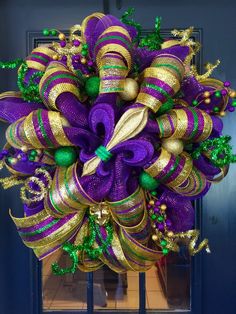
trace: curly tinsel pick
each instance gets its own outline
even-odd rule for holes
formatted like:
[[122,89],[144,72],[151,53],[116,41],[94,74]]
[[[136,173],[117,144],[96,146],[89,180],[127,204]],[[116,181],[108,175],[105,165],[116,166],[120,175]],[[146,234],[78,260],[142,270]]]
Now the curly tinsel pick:
[[172,240],[176,239],[174,240],[188,239],[189,243],[188,244],[189,255],[193,256],[199,252],[204,248],[205,248],[207,253],[209,253],[211,252],[208,244],[208,239],[205,239],[200,242],[198,246],[197,247],[197,242],[199,238],[200,233],[199,230],[189,230],[185,232],[176,233],[172,235],[173,236],[169,238],[165,238],[167,241],[167,247],[174,251],[179,251],[179,247],[177,243]]
[[208,158],[209,158],[213,165],[214,165],[218,167],[222,167],[236,162],[236,156],[232,152],[232,147],[228,144],[231,139],[231,137],[229,136],[222,136],[213,139],[209,139],[201,143],[198,148],[196,148],[192,154],[192,158],[194,159],[198,159],[203,152]]
[[14,186],[20,185],[24,183],[24,180],[22,180],[18,177],[14,175],[12,176],[7,177],[3,178],[0,178],[0,184],[2,185],[3,189],[8,189]]
[[217,60],[215,64],[207,63],[205,66],[206,72],[203,74],[198,74],[197,70],[196,65],[191,65],[191,67],[190,74],[195,76],[196,79],[200,82],[201,82],[210,77],[213,72],[218,66],[220,64],[220,60]]
[[[89,225],[89,236],[84,237],[84,240],[82,244],[76,246],[70,242],[66,242],[62,247],[63,250],[68,253],[72,263],[70,267],[66,268],[62,268],[56,263],[52,263],[52,270],[55,275],[63,275],[69,273],[75,273],[76,270],[79,264],[79,257],[78,252],[83,251],[87,254],[89,258],[94,259],[98,258],[102,253],[106,251],[109,255],[108,248],[111,244],[113,237],[113,227],[109,222],[104,226],[106,231],[107,235],[106,239],[104,240],[101,234],[99,226],[95,223],[95,219],[91,214],[88,219]],[[101,243],[100,247],[94,247],[94,244],[97,237],[98,237]]]
[[44,72],[39,71],[35,73],[30,77],[28,85],[24,83],[25,76],[28,70],[28,68],[26,61],[22,62],[21,66],[18,72],[18,78],[17,83],[18,87],[22,94],[22,98],[27,101],[30,102],[37,102],[41,103],[42,101],[39,94],[39,87],[37,83],[36,85],[35,79],[40,78],[43,76]]

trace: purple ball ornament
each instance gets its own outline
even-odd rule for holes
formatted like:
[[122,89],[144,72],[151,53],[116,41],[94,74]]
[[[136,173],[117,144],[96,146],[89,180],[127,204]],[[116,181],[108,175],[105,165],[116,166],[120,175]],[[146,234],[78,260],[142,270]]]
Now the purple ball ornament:
[[225,87],[230,87],[231,83],[229,81],[225,81],[224,84]]
[[75,47],[79,47],[80,45],[80,41],[79,40],[75,40],[74,39],[73,44]]
[[60,45],[63,49],[66,45],[66,41],[62,40],[64,41],[60,41]]

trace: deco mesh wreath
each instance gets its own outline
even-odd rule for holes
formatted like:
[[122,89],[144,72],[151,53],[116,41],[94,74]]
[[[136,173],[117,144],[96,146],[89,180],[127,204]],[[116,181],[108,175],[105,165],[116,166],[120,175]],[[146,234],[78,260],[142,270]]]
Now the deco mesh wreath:
[[131,19],[132,11],[127,11],[120,20],[113,16],[95,13],[85,18],[81,25],[72,26],[68,37],[54,29],[43,31],[44,35],[58,36],[59,42],[37,48],[24,60],[17,59],[11,62],[1,62],[1,68],[15,68],[19,66],[18,81],[19,92],[7,92],[0,95],[0,118],[10,124],[6,132],[7,143],[0,154],[1,162],[10,172],[11,176],[0,179],[4,189],[21,184],[20,196],[24,205],[24,218],[12,218],[24,243],[33,250],[40,260],[61,248],[69,254],[72,262],[70,267],[62,269],[56,262],[52,266],[54,273],[59,274],[75,272],[77,268],[84,271],[93,271],[105,264],[117,272],[148,270],[158,259],[172,251],[178,252],[180,241],[187,243],[191,256],[204,248],[209,252],[207,238],[197,245],[199,231],[193,229],[195,213],[191,202],[207,193],[212,183],[220,181],[226,174],[230,163],[236,161],[229,144],[230,136],[222,136],[223,123],[221,119],[227,111],[232,112],[236,106],[235,93],[228,81],[223,82],[209,77],[217,65],[207,64],[206,74],[200,75],[190,62],[201,46],[191,39],[193,28],[182,31],[173,30],[173,38],[165,39],[160,36],[160,19],[157,17],[154,32],[142,38],[140,25]]

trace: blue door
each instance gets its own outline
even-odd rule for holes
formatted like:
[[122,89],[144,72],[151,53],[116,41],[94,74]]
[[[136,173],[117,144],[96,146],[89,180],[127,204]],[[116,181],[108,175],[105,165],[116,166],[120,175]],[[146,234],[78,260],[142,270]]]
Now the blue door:
[[[174,313],[175,309],[180,309],[179,313],[208,314],[232,314],[236,312],[236,271],[235,267],[236,249],[236,183],[235,179],[236,167],[231,165],[230,171],[225,180],[218,185],[213,186],[209,194],[202,200],[195,203],[196,213],[196,227],[202,226],[202,237],[209,238],[212,253],[208,255],[201,253],[190,261],[183,251],[181,266],[177,263],[171,263],[177,266],[168,268],[168,260],[162,265],[157,265],[162,294],[166,287],[161,278],[172,278],[179,273],[179,278],[175,284],[171,283],[172,290],[168,305],[168,309],[163,306],[150,306],[149,292],[148,287],[153,278],[147,274],[142,273],[136,278],[131,278],[137,285],[133,296],[135,305],[131,307],[125,305],[118,307],[113,306],[103,307],[101,303],[104,295],[98,287],[99,275],[90,273],[79,279],[78,292],[80,296],[84,294],[82,305],[75,308],[68,306],[64,308],[49,306],[45,301],[45,293],[51,294],[50,289],[46,291],[44,285],[45,270],[48,266],[38,263],[31,251],[24,247],[7,212],[10,207],[17,216],[21,211],[18,190],[0,191],[1,202],[0,223],[0,314],[24,314],[61,313],[65,314],[74,313],[111,313],[115,312],[124,313],[144,313],[149,311],[156,313]],[[58,26],[62,29],[66,29],[71,25],[79,22],[87,15],[96,11],[103,11],[118,16],[130,6],[136,6],[136,19],[147,29],[151,29],[156,15],[162,16],[164,28],[182,28],[193,25],[201,29],[203,48],[203,60],[214,62],[218,57],[222,59],[222,67],[214,73],[222,80],[230,80],[233,86],[236,87],[236,79],[234,61],[236,54],[236,44],[234,37],[236,26],[235,18],[236,4],[233,0],[225,1],[224,5],[219,1],[198,1],[197,4],[186,2],[168,1],[162,2],[154,1],[136,2],[127,0],[121,1],[80,1],[72,0],[52,2],[48,1],[13,0],[9,1],[0,1],[0,29],[2,41],[0,48],[0,60],[6,60],[25,56],[28,49],[37,44],[39,34],[36,30]],[[15,73],[1,71],[0,76],[0,92],[15,89]],[[102,273],[103,279],[102,284],[106,286],[111,279],[125,291],[125,278],[115,277],[105,268]],[[224,117],[225,127],[225,134],[235,135],[235,114]],[[174,298],[186,300],[186,304],[171,304]],[[64,285],[70,290],[72,279],[68,278]],[[154,294],[157,299],[160,294],[150,289],[150,295]],[[1,123],[1,133],[6,129]],[[236,137],[233,143],[236,151]],[[186,291],[185,295],[175,293]],[[57,284],[55,279],[53,285]]]

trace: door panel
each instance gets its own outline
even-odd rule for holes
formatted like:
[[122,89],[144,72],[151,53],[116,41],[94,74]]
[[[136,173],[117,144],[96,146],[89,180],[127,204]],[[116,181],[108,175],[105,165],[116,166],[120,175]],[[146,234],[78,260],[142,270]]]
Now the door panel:
[[[196,314],[216,314],[224,313],[231,314],[235,313],[236,303],[236,273],[235,269],[236,249],[236,165],[231,165],[228,176],[218,185],[214,185],[207,196],[204,197],[202,207],[202,222],[203,226],[202,237],[209,238],[210,246],[212,253],[210,254],[200,253],[199,259],[193,258],[194,264],[202,263],[202,289],[199,281],[200,273],[194,273],[195,279],[193,283],[200,296],[202,294],[202,304],[203,308],[196,310]],[[203,38],[202,59],[204,63],[209,62],[214,62],[218,59],[221,59],[221,64],[214,72],[215,77],[223,80],[227,80],[231,81],[232,87],[236,88],[236,79],[234,61],[236,53],[236,41],[233,39],[236,27],[236,21],[234,17],[236,12],[236,2],[233,0],[226,0],[223,2],[218,0],[180,1],[146,1],[145,3],[132,0],[119,0],[110,2],[110,13],[119,16],[130,7],[135,7],[135,20],[142,23],[145,28],[151,28],[154,24],[155,16],[162,16],[162,27],[174,28],[194,26],[202,28],[203,32]],[[236,152],[236,140],[235,117],[236,113],[225,116],[224,121],[225,126],[224,134],[230,134],[234,136],[232,143]],[[196,299],[193,296],[193,303]]]
[[[8,214],[8,209],[12,208],[15,215],[20,217],[22,214],[21,210],[22,206],[17,188],[6,191],[0,190],[1,203],[0,218],[0,314],[30,314],[39,313],[41,304],[39,298],[34,294],[38,289],[38,269],[37,263],[32,264],[31,252],[22,243],[18,235],[15,227]],[[36,1],[24,0],[0,0],[0,29],[2,41],[0,47],[0,60],[10,60],[19,57],[25,57],[26,53],[26,32],[32,30],[41,30],[45,28],[56,27],[63,29],[67,29],[71,26],[82,21],[83,18],[95,11],[103,11],[103,2],[92,0],[88,1],[68,0],[49,1],[45,0]],[[12,72],[1,70],[0,79],[0,92],[16,89],[16,71],[12,70]],[[0,126],[2,135],[5,129],[2,122]],[[1,147],[4,143],[1,135]]]

